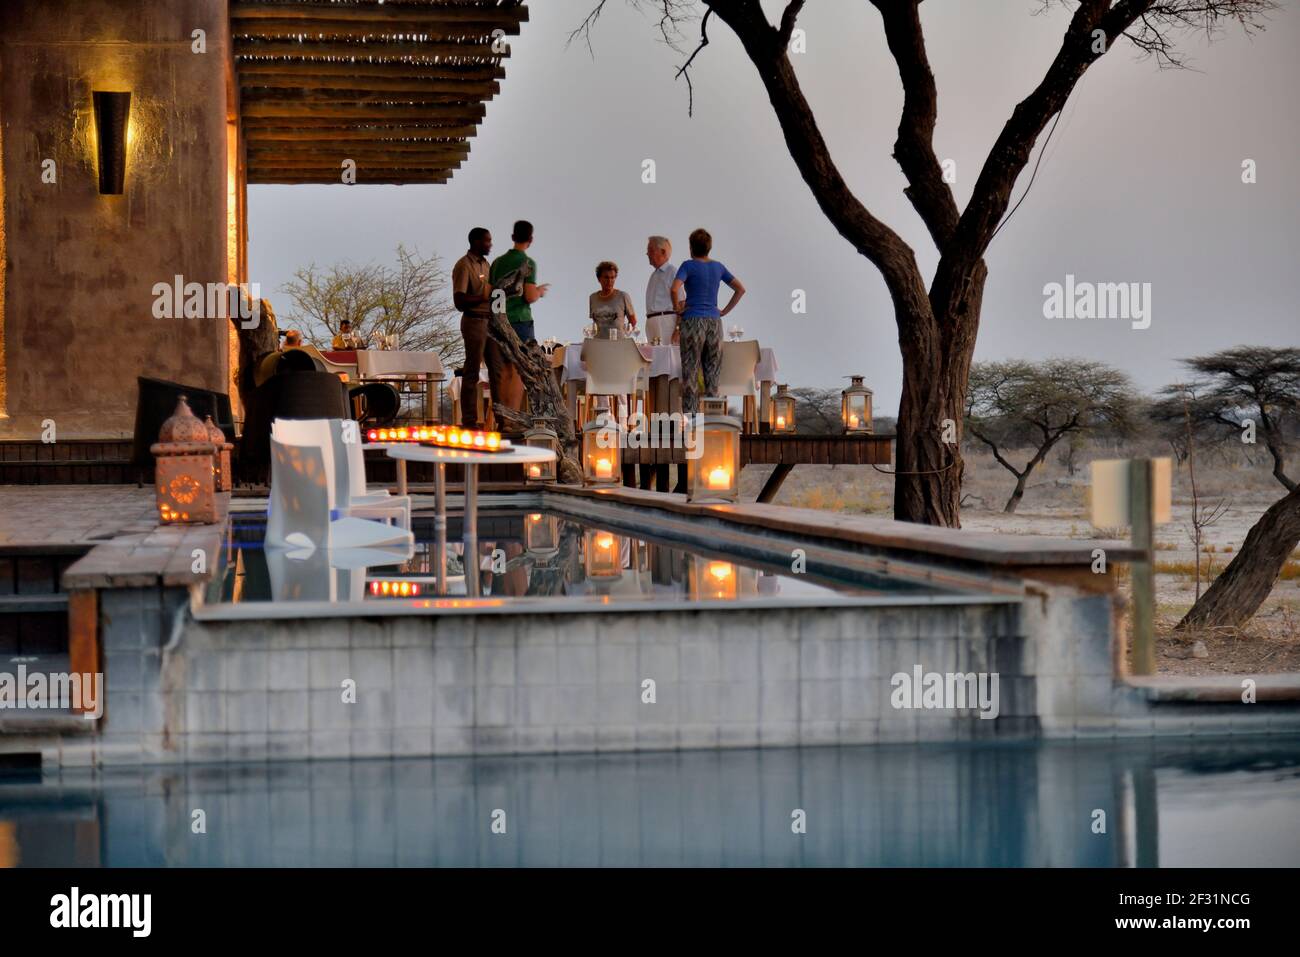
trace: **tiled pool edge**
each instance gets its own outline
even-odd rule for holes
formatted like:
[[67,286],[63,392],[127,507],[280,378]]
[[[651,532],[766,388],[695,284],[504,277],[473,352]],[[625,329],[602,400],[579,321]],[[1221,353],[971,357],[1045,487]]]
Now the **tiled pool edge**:
[[[502,609],[491,615],[391,616],[385,611],[320,620],[204,621],[188,614],[198,579],[184,561],[188,537],[178,539],[158,574],[99,562],[99,631],[108,688],[106,712],[97,735],[0,737],[0,750],[39,749],[47,766],[779,746],[1007,738],[1292,732],[1300,730],[1300,710],[1285,704],[1166,703],[1115,678],[1118,625],[1109,576],[1079,575],[1080,557],[1095,543],[1075,543],[1032,569],[1025,597],[981,596],[828,606],[673,608],[619,606],[622,628],[604,633],[603,618],[564,607]],[[927,671],[998,671],[1002,703],[998,718],[891,708],[889,677],[919,664]],[[910,530],[875,520],[865,525],[868,548],[881,548]],[[616,496],[643,508],[661,503],[622,489]],[[642,679],[655,679],[658,701],[642,705]],[[357,681],[356,704],[342,704],[341,682]],[[155,540],[128,542],[132,554],[147,557]],[[185,530],[159,529],[168,545]],[[946,545],[949,560],[971,562]],[[219,528],[201,531],[219,542]],[[936,536],[927,528],[920,546]]]

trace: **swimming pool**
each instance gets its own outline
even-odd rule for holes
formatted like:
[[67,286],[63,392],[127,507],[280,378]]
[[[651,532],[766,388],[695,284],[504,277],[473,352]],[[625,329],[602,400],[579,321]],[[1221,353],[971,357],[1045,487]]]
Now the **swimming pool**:
[[797,556],[779,564],[769,556],[741,557],[720,549],[689,545],[609,521],[599,523],[554,511],[502,507],[480,511],[476,561],[469,565],[460,515],[454,515],[441,536],[431,515],[416,513],[411,526],[416,538],[413,550],[362,550],[348,560],[322,551],[303,553],[264,549],[265,514],[233,515],[229,541],[217,573],[204,592],[204,614],[219,616],[223,605],[328,602],[393,603],[408,599],[483,598],[499,605],[502,599],[564,599],[580,603],[630,602],[671,604],[702,602],[823,604],[845,597],[882,599],[962,594],[963,589],[939,585],[895,567],[888,571],[862,563],[833,564]]
[[[0,776],[0,866],[847,866],[1006,867],[1033,866],[1298,866],[1300,857],[1300,737],[1156,739],[1124,743],[928,744],[830,748],[279,763]],[[191,833],[194,808],[205,810],[206,835]],[[493,834],[491,824],[495,811],[504,814],[506,834]],[[806,833],[791,830],[796,811],[804,814]],[[1104,813],[1104,834],[1092,828],[1098,810]]]

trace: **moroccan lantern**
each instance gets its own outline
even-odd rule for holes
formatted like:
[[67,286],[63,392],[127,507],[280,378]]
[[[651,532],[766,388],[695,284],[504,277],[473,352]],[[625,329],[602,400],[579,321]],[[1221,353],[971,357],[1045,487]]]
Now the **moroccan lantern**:
[[610,413],[606,402],[602,399],[595,416],[582,427],[582,456],[584,480],[586,485],[617,485],[621,480],[621,430],[614,416]]
[[770,428],[773,433],[795,433],[795,397],[790,393],[786,384],[780,384],[771,405],[771,417]]
[[842,393],[842,422],[846,433],[872,433],[872,391],[863,384],[863,375],[850,376],[851,383]]
[[205,419],[205,424],[211,441],[215,447],[214,456],[214,465],[216,469],[216,492],[228,492],[233,490],[233,478],[231,468],[231,451],[234,445],[226,441],[225,434],[213,421],[210,414]]
[[739,496],[740,446],[741,422],[727,414],[727,402],[725,398],[708,397],[700,400],[702,423],[696,431],[697,455],[693,459],[688,452],[688,502],[737,502]]
[[538,561],[547,561],[558,554],[560,541],[560,525],[558,516],[533,513],[525,516],[524,525],[524,539],[526,552]]
[[622,536],[604,530],[590,529],[584,533],[584,571],[588,579],[602,581],[621,578],[624,572],[622,557],[624,540]]
[[524,445],[544,449],[555,453],[557,459],[547,462],[525,464],[526,481],[531,484],[544,483],[555,483],[557,476],[557,463],[562,456],[558,434],[552,428],[553,418],[539,416],[532,418],[532,426],[524,435]]
[[214,445],[207,428],[193,413],[186,401],[186,396],[180,395],[174,414],[162,426],[157,443],[151,446],[150,451],[155,457],[155,490],[160,521],[164,524],[214,524],[217,519],[215,499],[216,479],[213,461]]

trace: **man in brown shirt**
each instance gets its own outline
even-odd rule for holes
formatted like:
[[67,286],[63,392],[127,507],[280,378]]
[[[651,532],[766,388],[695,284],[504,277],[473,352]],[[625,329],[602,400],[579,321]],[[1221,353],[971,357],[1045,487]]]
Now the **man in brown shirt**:
[[480,366],[486,361],[489,378],[489,389],[494,405],[500,401],[500,388],[505,359],[496,343],[488,334],[488,322],[491,315],[491,288],[488,277],[490,265],[487,258],[492,248],[492,236],[486,228],[476,226],[468,235],[469,251],[455,263],[452,273],[453,300],[455,307],[462,313],[461,326],[465,355],[461,392],[462,428],[479,429],[476,391]]

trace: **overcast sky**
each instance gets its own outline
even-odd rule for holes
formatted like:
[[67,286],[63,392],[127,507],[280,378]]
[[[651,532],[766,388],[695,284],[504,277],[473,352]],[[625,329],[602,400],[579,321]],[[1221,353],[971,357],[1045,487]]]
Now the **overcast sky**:
[[[611,0],[594,33],[595,58],[566,40],[593,0],[536,0],[506,66],[506,78],[473,142],[469,159],[445,186],[254,186],[249,189],[251,274],[283,315],[289,305],[278,289],[301,264],[390,260],[398,242],[455,261],[471,225],[490,227],[500,254],[516,217],[535,222],[534,256],[551,294],[534,309],[538,337],[580,338],[597,261],[613,258],[622,267],[618,285],[644,310],[646,235],[670,235],[679,262],[691,229],[702,224],[715,236],[714,255],[744,281],[750,293],[728,320],[776,350],[783,382],[836,387],[842,375],[864,373],[883,415],[896,410],[901,372],[892,308],[879,274],[827,223],[789,156],[761,83],[734,35],[718,20],[710,24],[710,45],[695,59],[695,117],[687,119],[687,87],[672,76],[682,57],[657,40],[655,24],[620,0]],[[1300,4],[1287,0],[1265,33],[1249,39],[1234,27],[1212,44],[1199,35],[1183,38],[1193,70],[1159,70],[1124,42],[1090,69],[1067,105],[1028,198],[991,246],[977,359],[1074,355],[1112,362],[1149,390],[1176,378],[1178,358],[1241,343],[1296,346],[1300,289],[1300,191],[1295,158],[1300,151]],[[814,0],[801,15],[808,51],[793,60],[837,165],[864,204],[913,244],[928,278],[938,257],[902,192],[904,181],[890,155],[903,94],[874,8],[859,0]],[[1033,88],[1058,48],[1069,12],[1035,15],[1037,0],[926,0],[922,17],[939,92],[938,157],[955,160],[957,201],[964,206],[983,158],[1016,102]],[[1135,330],[1127,320],[1044,319],[1044,286],[1069,275],[1078,281],[1151,283],[1151,326]],[[1240,166],[1246,158],[1257,161],[1258,183],[1243,185]],[[807,315],[791,314],[794,289],[807,292]],[[657,183],[642,184],[642,162],[656,161]]]

